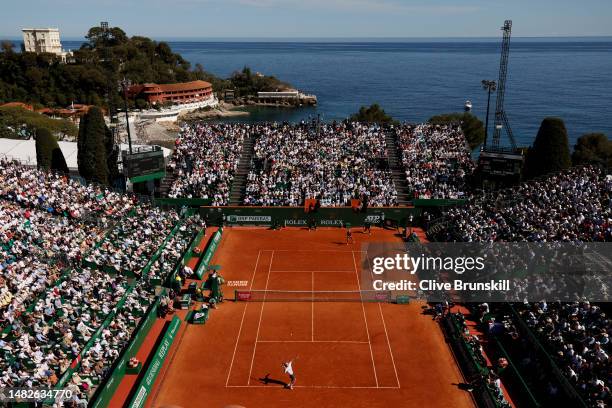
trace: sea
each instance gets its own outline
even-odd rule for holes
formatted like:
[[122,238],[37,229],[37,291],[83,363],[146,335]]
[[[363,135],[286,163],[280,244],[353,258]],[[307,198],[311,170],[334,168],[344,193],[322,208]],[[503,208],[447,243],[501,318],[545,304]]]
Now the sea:
[[[169,40],[171,47],[194,65],[200,62],[204,69],[224,78],[248,65],[252,71],[274,76],[307,93],[315,94],[319,100],[317,108],[253,108],[250,117],[239,121],[300,121],[320,117],[323,121],[342,120],[358,110],[360,106],[377,103],[395,119],[408,122],[422,122],[437,114],[463,111],[466,99],[473,103],[473,113],[483,120],[486,114],[487,95],[480,83],[485,79],[498,81],[501,42],[500,38],[462,39],[443,39],[277,40],[206,41],[198,40]],[[505,102],[505,109],[518,146],[531,145],[543,118],[551,116],[560,117],[565,121],[571,145],[582,134],[601,131],[612,138],[612,37],[585,37],[581,38],[516,38],[511,41]],[[491,104],[490,129],[493,128],[495,98],[493,94]],[[78,48],[80,42],[64,41],[64,48]]]

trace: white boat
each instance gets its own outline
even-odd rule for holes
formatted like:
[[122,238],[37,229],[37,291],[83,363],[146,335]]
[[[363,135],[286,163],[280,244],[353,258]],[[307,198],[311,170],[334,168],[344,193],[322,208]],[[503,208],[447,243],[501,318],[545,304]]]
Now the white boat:
[[472,110],[472,102],[470,100],[466,100],[464,107],[465,111],[468,112]]

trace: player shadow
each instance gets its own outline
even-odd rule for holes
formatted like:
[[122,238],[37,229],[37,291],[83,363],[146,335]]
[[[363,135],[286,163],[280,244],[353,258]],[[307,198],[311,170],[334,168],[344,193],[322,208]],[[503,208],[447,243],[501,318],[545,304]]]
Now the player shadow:
[[261,383],[265,385],[272,384],[276,384],[285,387],[287,386],[287,383],[283,381],[277,379],[269,378],[270,374],[268,373],[263,377],[258,379],[260,382]]
[[474,384],[468,383],[451,383],[451,385],[455,386],[459,389],[465,391],[470,392],[474,391],[475,387]]

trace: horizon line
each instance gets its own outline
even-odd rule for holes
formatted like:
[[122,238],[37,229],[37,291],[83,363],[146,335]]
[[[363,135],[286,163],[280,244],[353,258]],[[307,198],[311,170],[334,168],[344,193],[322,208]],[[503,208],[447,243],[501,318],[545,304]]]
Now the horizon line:
[[[229,36],[195,36],[191,37],[187,36],[152,36],[151,39],[155,41],[183,41],[188,42],[225,41],[230,42],[234,41],[249,42],[265,41],[274,42],[301,41],[305,42],[312,41],[372,41],[376,42],[386,40],[402,41],[411,40],[499,40],[499,36],[389,36],[378,36],[356,37],[334,36],[315,36],[307,37],[299,36],[277,37],[263,36],[259,37]],[[526,36],[513,36],[513,40],[542,39],[612,39],[612,34],[608,35],[548,35]],[[79,37],[67,36],[62,38],[62,41],[86,41],[85,37]],[[0,35],[0,40],[22,40],[23,38],[19,36],[6,36]],[[145,35],[136,34],[128,37],[141,36],[145,37]]]

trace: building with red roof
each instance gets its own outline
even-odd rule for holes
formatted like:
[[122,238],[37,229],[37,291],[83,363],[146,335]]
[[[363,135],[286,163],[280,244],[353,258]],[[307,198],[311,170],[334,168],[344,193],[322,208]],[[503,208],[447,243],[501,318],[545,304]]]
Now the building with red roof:
[[0,105],[0,107],[5,108],[12,108],[16,107],[26,109],[24,110],[34,111],[33,106],[22,102],[11,102],[7,103]]
[[131,86],[128,90],[128,95],[132,98],[142,98],[152,105],[170,103],[181,104],[206,101],[213,98],[213,92],[212,85],[205,81],[197,80],[189,82],[170,84],[161,84],[149,83]]

